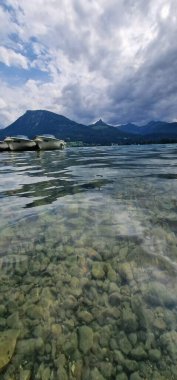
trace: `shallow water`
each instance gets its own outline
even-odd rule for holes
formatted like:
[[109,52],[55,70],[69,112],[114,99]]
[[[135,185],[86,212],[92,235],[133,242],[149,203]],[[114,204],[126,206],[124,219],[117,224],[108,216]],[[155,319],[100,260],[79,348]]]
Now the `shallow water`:
[[0,340],[0,380],[100,380],[177,379],[177,178],[177,145],[150,145],[148,146],[134,146],[79,148],[67,148],[63,151],[10,153],[1,153],[0,158]]

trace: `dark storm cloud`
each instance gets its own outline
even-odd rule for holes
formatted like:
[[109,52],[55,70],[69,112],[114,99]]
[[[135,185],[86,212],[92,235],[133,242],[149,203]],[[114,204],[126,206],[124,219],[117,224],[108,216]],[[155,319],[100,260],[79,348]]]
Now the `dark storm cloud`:
[[[40,4],[33,0],[29,2],[25,0],[7,0],[9,12],[1,10],[3,43],[0,59],[5,65],[9,65],[13,75],[17,75],[15,65],[29,71],[29,78],[26,82],[18,80],[18,86],[13,86],[4,77],[2,82],[0,100],[0,123],[12,121],[28,108],[46,108],[65,115],[82,123],[90,123],[98,117],[102,117],[108,122],[116,124],[131,121],[144,122],[154,119],[177,120],[177,87],[176,83],[177,69],[177,48],[176,44],[177,24],[177,16],[176,1],[154,0],[147,1],[143,0],[84,0],[60,0],[60,4],[55,0],[39,0]],[[16,16],[16,22],[11,23],[10,33],[15,33],[17,42],[15,48],[9,41],[10,37],[6,27],[11,17],[11,10]],[[31,68],[46,72],[46,76],[33,77]]]
[[119,121],[123,123],[129,121],[147,122],[148,120],[155,119],[171,120],[177,118],[177,110],[176,106],[177,100],[177,84],[176,80],[177,74],[177,48],[174,44],[175,38],[176,28],[170,28],[167,39],[167,28],[161,27],[159,30],[158,35],[153,43],[147,50],[144,55],[144,63],[135,73],[134,71],[127,76],[120,82],[111,84],[109,90],[109,95],[112,100],[112,107],[111,105],[112,114],[111,121],[115,123],[115,122]]
[[[102,117],[109,117],[109,121],[113,123],[124,123],[130,121],[145,122],[154,119],[158,119],[171,120],[176,118],[177,85],[175,79],[177,75],[177,50],[175,45],[176,23],[172,22],[169,26],[169,19],[165,20],[159,14],[156,18],[156,26],[153,19],[152,27],[155,31],[155,36],[150,44],[146,47],[140,45],[133,59],[126,63],[122,74],[117,79],[116,72],[116,67],[114,68],[115,60],[119,59],[113,48],[109,52],[109,47],[103,44],[99,46],[95,56],[90,57],[90,70],[94,70],[102,73],[103,77],[108,79],[107,96],[109,100],[108,110],[102,104],[102,99],[100,95],[100,101],[96,108]],[[150,10],[151,2],[136,2],[129,1],[128,10],[126,16],[121,19],[117,15],[115,9],[111,8],[103,13],[101,20],[102,25],[106,20],[111,22],[112,28],[115,22],[123,25],[127,23],[127,14],[129,14],[138,10],[137,14],[145,14]],[[77,97],[78,104],[82,106],[77,108],[76,116],[77,115],[83,118],[83,113],[88,120],[91,115],[94,120],[96,115],[88,107],[84,110],[84,104],[81,98]],[[134,64],[139,57],[143,61],[138,69],[134,69]],[[75,93],[77,87],[81,87],[79,82],[75,87]],[[121,56],[121,46],[117,50]],[[171,3],[171,12],[174,7],[174,3]],[[168,12],[168,4],[163,4],[167,7],[165,12]],[[120,36],[118,36],[117,43],[120,41]],[[175,15],[175,8],[173,10]],[[105,34],[105,28],[103,34]]]

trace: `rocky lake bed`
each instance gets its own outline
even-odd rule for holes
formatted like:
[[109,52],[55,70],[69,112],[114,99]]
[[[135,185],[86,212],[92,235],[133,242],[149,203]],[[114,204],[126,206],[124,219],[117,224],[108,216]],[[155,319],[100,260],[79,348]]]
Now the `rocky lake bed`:
[[0,165],[0,190],[1,204],[0,227],[0,379],[5,380],[156,380],[177,380],[177,217],[177,171],[176,146],[160,146],[126,147],[69,148],[64,152],[47,152],[39,155],[35,152],[15,153],[3,153]]

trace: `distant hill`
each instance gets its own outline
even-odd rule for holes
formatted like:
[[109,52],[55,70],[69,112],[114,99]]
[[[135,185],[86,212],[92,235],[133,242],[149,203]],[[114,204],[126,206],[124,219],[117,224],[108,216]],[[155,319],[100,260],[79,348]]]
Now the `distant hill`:
[[142,134],[142,127],[140,127],[132,123],[128,123],[128,124],[117,126],[116,125],[117,130],[118,128],[120,132],[121,131],[128,133],[140,135]]
[[165,137],[170,138],[176,138],[177,136],[177,122],[169,123],[161,121],[152,121],[147,124],[143,126],[138,126],[134,124],[130,123],[125,125],[119,126],[116,128],[123,132],[130,133],[149,138],[152,138],[153,136],[157,138]]
[[52,134],[59,138],[63,139],[68,142],[79,142],[87,144],[99,145],[122,144],[129,144],[136,143],[138,144],[168,142],[177,142],[177,122],[170,123],[159,121],[152,121],[144,126],[138,126],[132,123],[115,127],[106,123],[101,119],[93,124],[87,126],[82,124],[80,124],[65,117],[49,111],[39,110],[32,111],[28,110],[25,114],[20,117],[10,125],[4,129],[0,129],[0,139],[3,139],[7,136],[13,136],[21,134],[26,135],[31,138],[41,134]]
[[63,139],[67,141],[81,141],[87,144],[106,144],[119,143],[121,144],[127,141],[130,143],[132,140],[131,135],[123,132],[111,126],[104,125],[104,128],[99,128],[95,128],[95,125],[87,126],[77,123],[61,115],[56,114],[52,112],[43,110],[29,111],[29,110],[9,126],[1,130],[0,131],[0,138],[2,139],[8,136],[12,135],[14,136],[20,134],[27,135],[30,139],[40,134],[46,134],[48,133],[53,134],[57,137]]

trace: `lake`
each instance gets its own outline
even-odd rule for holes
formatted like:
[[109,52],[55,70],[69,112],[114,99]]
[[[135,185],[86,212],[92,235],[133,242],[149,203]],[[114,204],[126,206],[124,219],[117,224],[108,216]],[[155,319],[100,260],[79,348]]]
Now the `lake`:
[[150,145],[146,146],[124,146],[102,147],[68,148],[62,151],[30,152],[3,152],[0,156],[0,379],[5,380],[129,380],[149,379],[154,380],[177,379],[177,176],[177,145]]

